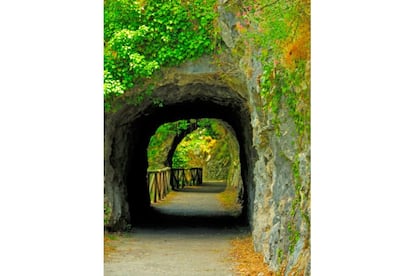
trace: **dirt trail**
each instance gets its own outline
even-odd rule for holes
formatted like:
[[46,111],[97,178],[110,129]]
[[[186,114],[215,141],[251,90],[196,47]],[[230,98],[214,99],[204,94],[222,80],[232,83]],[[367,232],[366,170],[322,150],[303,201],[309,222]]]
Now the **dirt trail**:
[[248,228],[240,225],[231,210],[224,209],[217,199],[216,194],[225,190],[225,183],[203,183],[203,186],[189,187],[179,192],[173,192],[166,201],[154,205],[154,211],[151,222],[133,229],[130,233],[124,234],[110,243],[115,249],[105,262],[105,275],[188,275],[233,275],[231,261],[229,257],[230,240],[239,236],[243,236],[248,232]]

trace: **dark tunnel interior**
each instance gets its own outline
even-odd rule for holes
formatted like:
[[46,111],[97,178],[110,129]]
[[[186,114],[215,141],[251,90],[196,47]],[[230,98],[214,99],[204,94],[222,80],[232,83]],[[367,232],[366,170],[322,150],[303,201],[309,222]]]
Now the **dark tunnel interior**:
[[240,155],[241,175],[244,187],[242,212],[239,221],[248,222],[249,210],[249,206],[253,198],[254,190],[251,171],[254,154],[251,141],[252,133],[250,122],[250,116],[247,108],[243,101],[237,98],[224,98],[226,99],[203,97],[189,99],[176,103],[166,104],[162,107],[152,105],[140,116],[132,122],[130,126],[128,152],[126,174],[126,181],[131,225],[135,226],[151,220],[154,216],[146,186],[146,174],[148,166],[147,153],[147,148],[151,137],[155,132],[159,126],[165,123],[185,119],[192,119],[211,118],[223,120],[229,124],[233,129],[240,146]]

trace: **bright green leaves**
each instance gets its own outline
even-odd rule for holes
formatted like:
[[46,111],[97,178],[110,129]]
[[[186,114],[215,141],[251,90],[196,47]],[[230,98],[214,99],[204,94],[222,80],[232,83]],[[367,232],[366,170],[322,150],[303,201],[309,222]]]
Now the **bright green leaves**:
[[139,28],[141,19],[142,6],[137,1],[127,0],[104,0],[104,37],[105,41],[109,41],[113,37],[115,33],[123,29],[135,30]]
[[121,82],[126,89],[132,87],[136,79],[150,76],[155,70],[159,68],[159,64],[153,60],[147,60],[145,56],[140,51],[145,47],[146,39],[149,29],[147,26],[143,25],[136,30],[123,29],[115,32],[113,37],[108,41],[105,50],[105,69],[111,72],[113,76]]
[[189,122],[186,120],[181,120],[174,123],[176,124],[176,128],[177,134],[185,130],[189,127]]
[[110,83],[118,87],[113,95],[119,95],[119,89],[127,90],[145,78],[149,77],[162,66],[177,65],[188,59],[195,58],[212,50],[213,22],[217,15],[214,9],[215,0],[180,1],[176,0],[165,1],[145,0],[104,0],[104,37],[105,41],[104,60],[105,78],[110,76],[110,80],[105,79],[105,83]]
[[125,90],[125,86],[118,80],[114,79],[112,75],[109,71],[105,70],[104,71],[104,95],[105,103],[104,108],[105,106],[105,111],[107,111],[111,110],[112,106],[111,104],[111,100],[116,97],[123,94]]
[[129,55],[130,64],[130,69],[136,74],[134,75],[142,76],[146,77],[152,75],[153,71],[159,68],[159,64],[155,61],[151,61],[149,62],[145,60],[145,57],[137,53],[132,53],[134,54]]
[[115,80],[109,71],[105,70],[104,73],[104,95],[115,95],[117,96],[123,94],[123,92],[125,89],[125,88],[121,83],[119,80]]
[[145,23],[150,29],[155,34],[151,43],[151,47],[157,50],[154,57],[161,65],[176,65],[187,59],[199,56],[208,50],[210,45],[210,33],[213,27],[206,27],[212,24],[212,20],[216,17],[210,5],[209,8],[198,6],[196,2],[190,4],[182,5],[177,1],[158,1],[154,3],[150,0],[144,9],[146,17],[151,18]]

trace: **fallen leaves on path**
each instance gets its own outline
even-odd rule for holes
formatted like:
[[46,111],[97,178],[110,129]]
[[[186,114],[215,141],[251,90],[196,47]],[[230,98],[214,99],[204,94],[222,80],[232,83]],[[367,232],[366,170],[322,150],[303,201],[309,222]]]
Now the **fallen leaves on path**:
[[275,276],[276,274],[269,269],[267,264],[264,263],[263,257],[261,254],[254,251],[253,243],[251,235],[246,237],[236,239],[231,241],[232,248],[230,253],[232,260],[235,265],[235,270],[237,275],[250,276],[255,276],[259,275],[264,276]]
[[112,252],[113,254],[116,250],[114,244],[113,246],[113,241],[117,239],[116,235],[107,233],[104,233],[104,262],[108,261],[111,254]]

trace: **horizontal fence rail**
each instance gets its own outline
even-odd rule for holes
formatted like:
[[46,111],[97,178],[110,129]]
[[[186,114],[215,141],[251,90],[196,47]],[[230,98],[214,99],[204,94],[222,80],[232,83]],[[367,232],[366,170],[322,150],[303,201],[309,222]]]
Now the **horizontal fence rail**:
[[149,193],[151,202],[155,203],[160,200],[163,200],[171,190],[177,190],[182,189],[186,186],[193,186],[202,184],[202,168],[193,168],[187,169],[179,168],[175,169],[167,168],[157,170],[151,170],[147,171],[147,186]]
[[177,190],[180,189],[184,188],[186,186],[202,185],[202,168],[197,168],[183,169],[179,168],[181,169],[172,169],[171,185],[173,189]]

